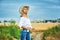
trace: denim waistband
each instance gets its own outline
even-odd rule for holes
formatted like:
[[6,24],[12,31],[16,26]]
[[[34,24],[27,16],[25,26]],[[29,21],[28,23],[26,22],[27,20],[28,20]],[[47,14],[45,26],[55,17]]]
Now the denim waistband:
[[30,31],[26,29],[22,29],[22,31],[27,32],[28,32]]

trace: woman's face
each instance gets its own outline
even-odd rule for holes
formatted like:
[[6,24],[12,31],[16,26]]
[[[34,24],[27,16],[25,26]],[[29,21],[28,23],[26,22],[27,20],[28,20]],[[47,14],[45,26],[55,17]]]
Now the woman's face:
[[28,10],[27,8],[24,8],[23,12],[27,14]]

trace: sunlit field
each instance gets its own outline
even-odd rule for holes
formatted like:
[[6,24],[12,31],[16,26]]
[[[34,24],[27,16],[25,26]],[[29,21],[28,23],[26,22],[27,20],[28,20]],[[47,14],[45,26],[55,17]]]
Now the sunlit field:
[[[55,26],[59,25],[60,23],[53,23],[47,22],[49,23],[31,23],[32,25],[32,27],[42,30],[46,30]],[[8,26],[10,23],[5,23],[5,26],[6,24]],[[4,25],[4,24],[4,23],[0,23],[0,25]],[[18,23],[15,23],[15,25],[18,25]]]
[[55,26],[60,24],[60,23],[52,23],[48,22],[50,23],[32,23],[32,27],[34,27],[41,30],[46,30]]

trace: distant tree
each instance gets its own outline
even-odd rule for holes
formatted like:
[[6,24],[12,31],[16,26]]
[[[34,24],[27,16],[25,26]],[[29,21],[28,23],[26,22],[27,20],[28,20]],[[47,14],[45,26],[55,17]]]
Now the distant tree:
[[55,23],[58,21],[56,20],[51,21],[54,23]]
[[4,22],[7,22],[7,20],[4,20]]
[[17,22],[15,20],[11,20],[9,21],[11,24],[15,24]]
[[1,20],[0,22],[1,24]]
[[56,22],[59,22],[60,24],[60,18],[56,20],[58,21]]
[[7,20],[4,20],[4,25],[6,25]]

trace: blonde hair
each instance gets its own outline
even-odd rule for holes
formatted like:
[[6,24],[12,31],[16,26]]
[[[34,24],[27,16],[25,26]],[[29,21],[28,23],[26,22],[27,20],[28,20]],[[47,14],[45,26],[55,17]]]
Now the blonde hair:
[[19,11],[21,15],[22,17],[22,15],[24,12],[23,13],[24,8],[27,8],[29,11],[29,6],[21,6],[19,9]]

